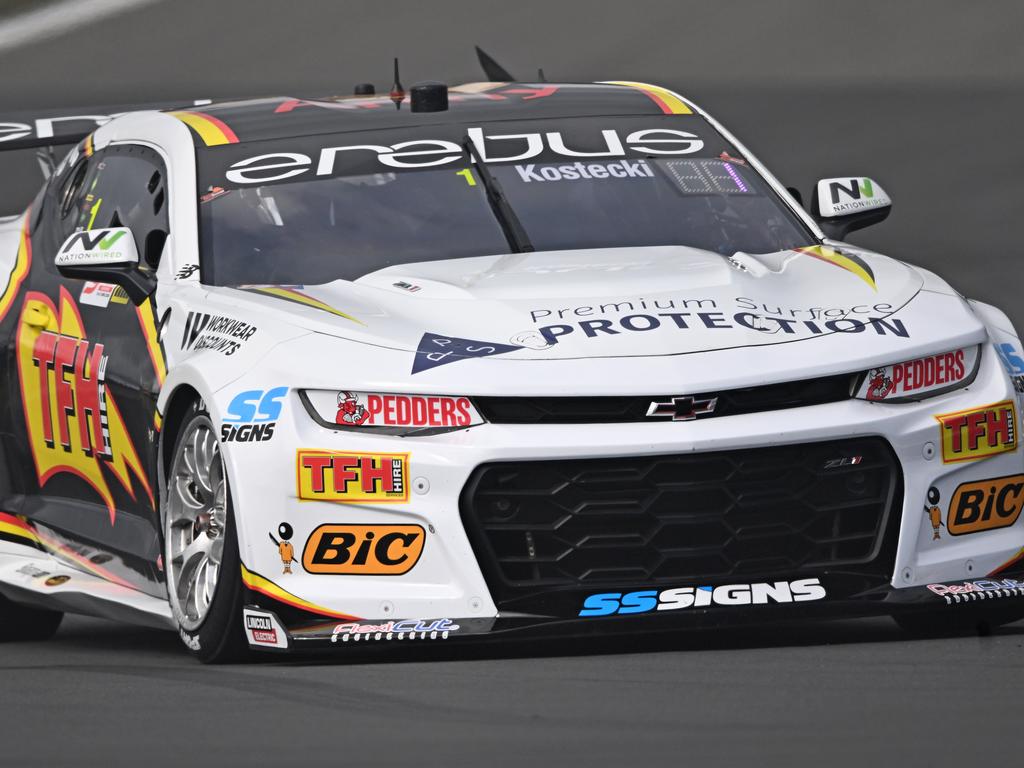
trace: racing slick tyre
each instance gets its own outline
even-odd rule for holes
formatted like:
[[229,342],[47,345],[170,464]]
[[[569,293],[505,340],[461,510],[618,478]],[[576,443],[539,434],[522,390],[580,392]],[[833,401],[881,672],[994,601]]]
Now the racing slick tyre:
[[168,476],[164,505],[164,557],[169,601],[182,641],[202,663],[229,663],[244,660],[249,652],[241,621],[244,590],[241,578],[239,551],[227,479],[215,428],[201,403],[196,402],[188,410],[175,440]]
[[936,637],[954,635],[977,634],[983,636],[989,635],[997,627],[1017,621],[1024,618],[1024,607],[1017,606],[999,607],[988,607],[984,610],[971,610],[973,606],[960,606],[960,612],[952,610],[950,612],[913,614],[893,617],[897,624],[909,634],[920,637]]
[[37,641],[50,639],[57,631],[63,618],[63,613],[26,606],[11,601],[0,594],[0,642],[21,641]]

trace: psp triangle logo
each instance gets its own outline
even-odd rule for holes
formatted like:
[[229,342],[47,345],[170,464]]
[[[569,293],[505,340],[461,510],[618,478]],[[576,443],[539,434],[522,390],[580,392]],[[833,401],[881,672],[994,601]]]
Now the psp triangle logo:
[[412,369],[413,374],[439,366],[465,359],[485,357],[522,349],[523,347],[514,345],[494,343],[428,333],[424,333],[417,350]]

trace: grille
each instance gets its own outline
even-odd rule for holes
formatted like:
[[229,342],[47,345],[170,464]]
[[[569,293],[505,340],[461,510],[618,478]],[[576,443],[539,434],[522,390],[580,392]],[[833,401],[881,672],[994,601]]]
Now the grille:
[[[473,397],[474,404],[487,421],[495,424],[614,423],[648,421],[647,412],[652,401],[670,401],[673,395],[582,397]],[[828,403],[849,399],[856,373],[828,377],[692,395],[697,399],[718,398],[714,412],[697,418],[703,418],[753,413]]]
[[463,522],[499,607],[537,591],[624,585],[692,584],[694,579],[793,577],[799,573],[843,566],[870,573],[892,569],[881,554],[887,520],[902,501],[902,480],[899,464],[887,442],[880,438],[858,438],[798,445],[693,454],[483,464],[475,470],[462,494],[461,511]]

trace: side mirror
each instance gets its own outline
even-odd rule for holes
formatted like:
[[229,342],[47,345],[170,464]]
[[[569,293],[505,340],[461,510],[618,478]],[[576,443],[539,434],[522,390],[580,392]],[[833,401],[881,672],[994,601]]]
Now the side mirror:
[[55,266],[61,275],[68,278],[113,283],[123,288],[135,305],[139,305],[156,290],[155,278],[139,269],[139,257],[134,237],[128,228],[120,227],[97,230],[82,231],[73,234],[65,241],[55,258]]
[[834,239],[843,240],[848,233],[883,221],[891,211],[892,201],[882,188],[869,177],[843,177],[819,180],[812,198],[812,214],[825,234]]

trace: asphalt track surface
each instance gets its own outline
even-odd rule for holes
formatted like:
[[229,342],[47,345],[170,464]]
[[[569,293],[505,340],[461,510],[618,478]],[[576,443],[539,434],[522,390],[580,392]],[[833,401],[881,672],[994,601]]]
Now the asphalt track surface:
[[[183,654],[175,635],[70,616],[53,642],[0,647],[0,766],[177,765],[635,765],[655,759],[678,765],[977,765],[1013,763],[1019,741],[1024,623],[990,636],[911,641],[885,619],[597,644],[535,644],[467,653],[439,643],[390,656],[376,650],[332,663],[288,662],[221,668],[202,667]],[[402,56],[403,81],[479,79],[470,48],[478,42],[523,80],[541,65],[551,80],[636,79],[675,87],[717,114],[785,181],[808,192],[815,178],[844,173],[873,175],[896,200],[891,220],[851,239],[942,274],[964,294],[997,304],[1022,328],[1020,228],[1024,163],[1020,126],[1024,110],[1024,5],[1018,3],[876,2],[587,3],[442,1],[419,3],[242,0],[164,2],[0,55],[0,115],[9,109],[186,97],[342,93],[361,80],[389,86],[390,56]],[[0,212],[13,212],[32,192],[28,160],[0,161]]]

